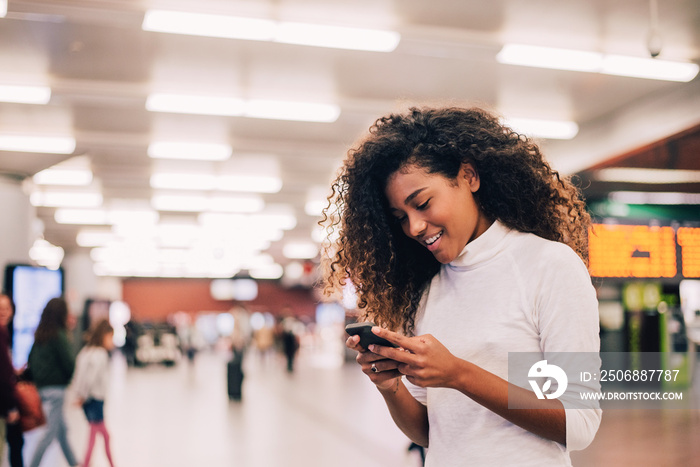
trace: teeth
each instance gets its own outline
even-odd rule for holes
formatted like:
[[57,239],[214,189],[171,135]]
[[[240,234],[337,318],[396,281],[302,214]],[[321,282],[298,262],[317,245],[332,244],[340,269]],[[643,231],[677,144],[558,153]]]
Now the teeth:
[[432,244],[440,238],[443,232],[442,231],[440,232],[434,236],[425,240],[426,245],[430,245]]

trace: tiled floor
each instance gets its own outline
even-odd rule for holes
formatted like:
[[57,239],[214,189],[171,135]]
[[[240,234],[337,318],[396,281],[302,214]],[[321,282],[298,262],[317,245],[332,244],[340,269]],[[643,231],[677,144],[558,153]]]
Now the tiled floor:
[[[408,442],[393,424],[378,394],[353,363],[336,368],[309,354],[301,354],[295,374],[287,375],[281,360],[274,356],[264,359],[252,352],[247,356],[243,399],[240,403],[228,401],[225,386],[226,355],[213,352],[200,354],[193,365],[182,362],[174,367],[127,368],[119,356],[113,362],[113,388],[106,407],[107,424],[112,433],[112,447],[117,467],[239,466],[244,467],[416,467],[420,465],[417,453],[407,451]],[[595,441],[587,450],[571,455],[575,466],[683,466],[700,465],[700,416],[698,411],[675,410],[659,411],[610,410],[605,412],[602,424]],[[66,408],[71,439],[77,455],[82,458],[87,436],[87,425],[79,408],[70,405]],[[65,467],[65,462],[55,442],[47,452],[41,467]],[[92,467],[108,466],[99,440],[93,456]],[[25,454],[31,454],[41,429],[26,434]]]

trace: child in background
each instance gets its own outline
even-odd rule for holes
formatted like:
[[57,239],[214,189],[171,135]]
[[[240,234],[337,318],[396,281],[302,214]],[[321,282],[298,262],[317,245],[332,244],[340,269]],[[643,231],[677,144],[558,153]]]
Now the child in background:
[[84,411],[90,427],[89,440],[83,466],[88,467],[97,432],[101,433],[105,443],[105,450],[110,466],[114,467],[110,451],[109,434],[104,422],[103,406],[109,383],[109,352],[113,347],[113,329],[107,320],[102,320],[94,328],[85,346],[79,353],[76,360],[76,369],[73,384],[78,400]]

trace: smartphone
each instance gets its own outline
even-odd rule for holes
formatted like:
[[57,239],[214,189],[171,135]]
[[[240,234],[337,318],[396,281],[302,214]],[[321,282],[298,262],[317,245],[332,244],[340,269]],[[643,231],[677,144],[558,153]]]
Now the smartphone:
[[359,343],[363,348],[367,349],[369,345],[375,344],[390,347],[398,347],[394,344],[393,344],[387,340],[378,336],[371,331],[371,328],[375,326],[375,324],[370,322],[361,322],[347,325],[345,329],[349,335],[360,335],[360,341]]

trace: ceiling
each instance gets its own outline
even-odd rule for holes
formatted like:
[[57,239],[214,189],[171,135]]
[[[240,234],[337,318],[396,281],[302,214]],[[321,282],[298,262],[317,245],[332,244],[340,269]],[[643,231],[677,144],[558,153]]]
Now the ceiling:
[[[148,201],[153,193],[148,180],[159,162],[147,156],[148,143],[166,133],[186,139],[222,138],[233,147],[233,157],[273,155],[278,162],[283,185],[280,192],[262,195],[267,205],[288,204],[296,211],[297,225],[266,250],[282,266],[290,261],[281,254],[286,241],[309,239],[318,218],[303,212],[310,188],[328,186],[345,153],[378,116],[413,105],[482,105],[505,116],[574,121],[580,126],[578,136],[568,141],[542,140],[542,145],[553,166],[566,174],[585,171],[619,155],[700,124],[700,80],[684,83],[522,67],[496,63],[495,56],[506,42],[574,48],[646,57],[651,8],[646,0],[527,1],[421,0],[258,1],[202,0],[9,0],[7,16],[0,19],[0,83],[46,83],[53,89],[48,105],[0,104],[0,131],[70,132],[76,139],[76,149],[71,156],[0,151],[0,172],[20,179],[75,155],[87,155],[106,204],[113,198]],[[393,53],[367,52],[264,42],[158,33],[142,30],[144,12],[154,8],[390,29],[401,33],[401,41]],[[338,104],[342,112],[336,122],[324,123],[150,112],[144,106],[149,93],[158,91],[331,103]],[[700,0],[670,0],[658,3],[659,32],[663,45],[660,58],[700,62]],[[44,222],[44,238],[70,253],[82,251],[75,241],[80,226],[55,223],[54,208],[37,207],[37,216]],[[215,172],[227,169],[224,163],[204,163]],[[162,216],[187,216],[164,211]]]

